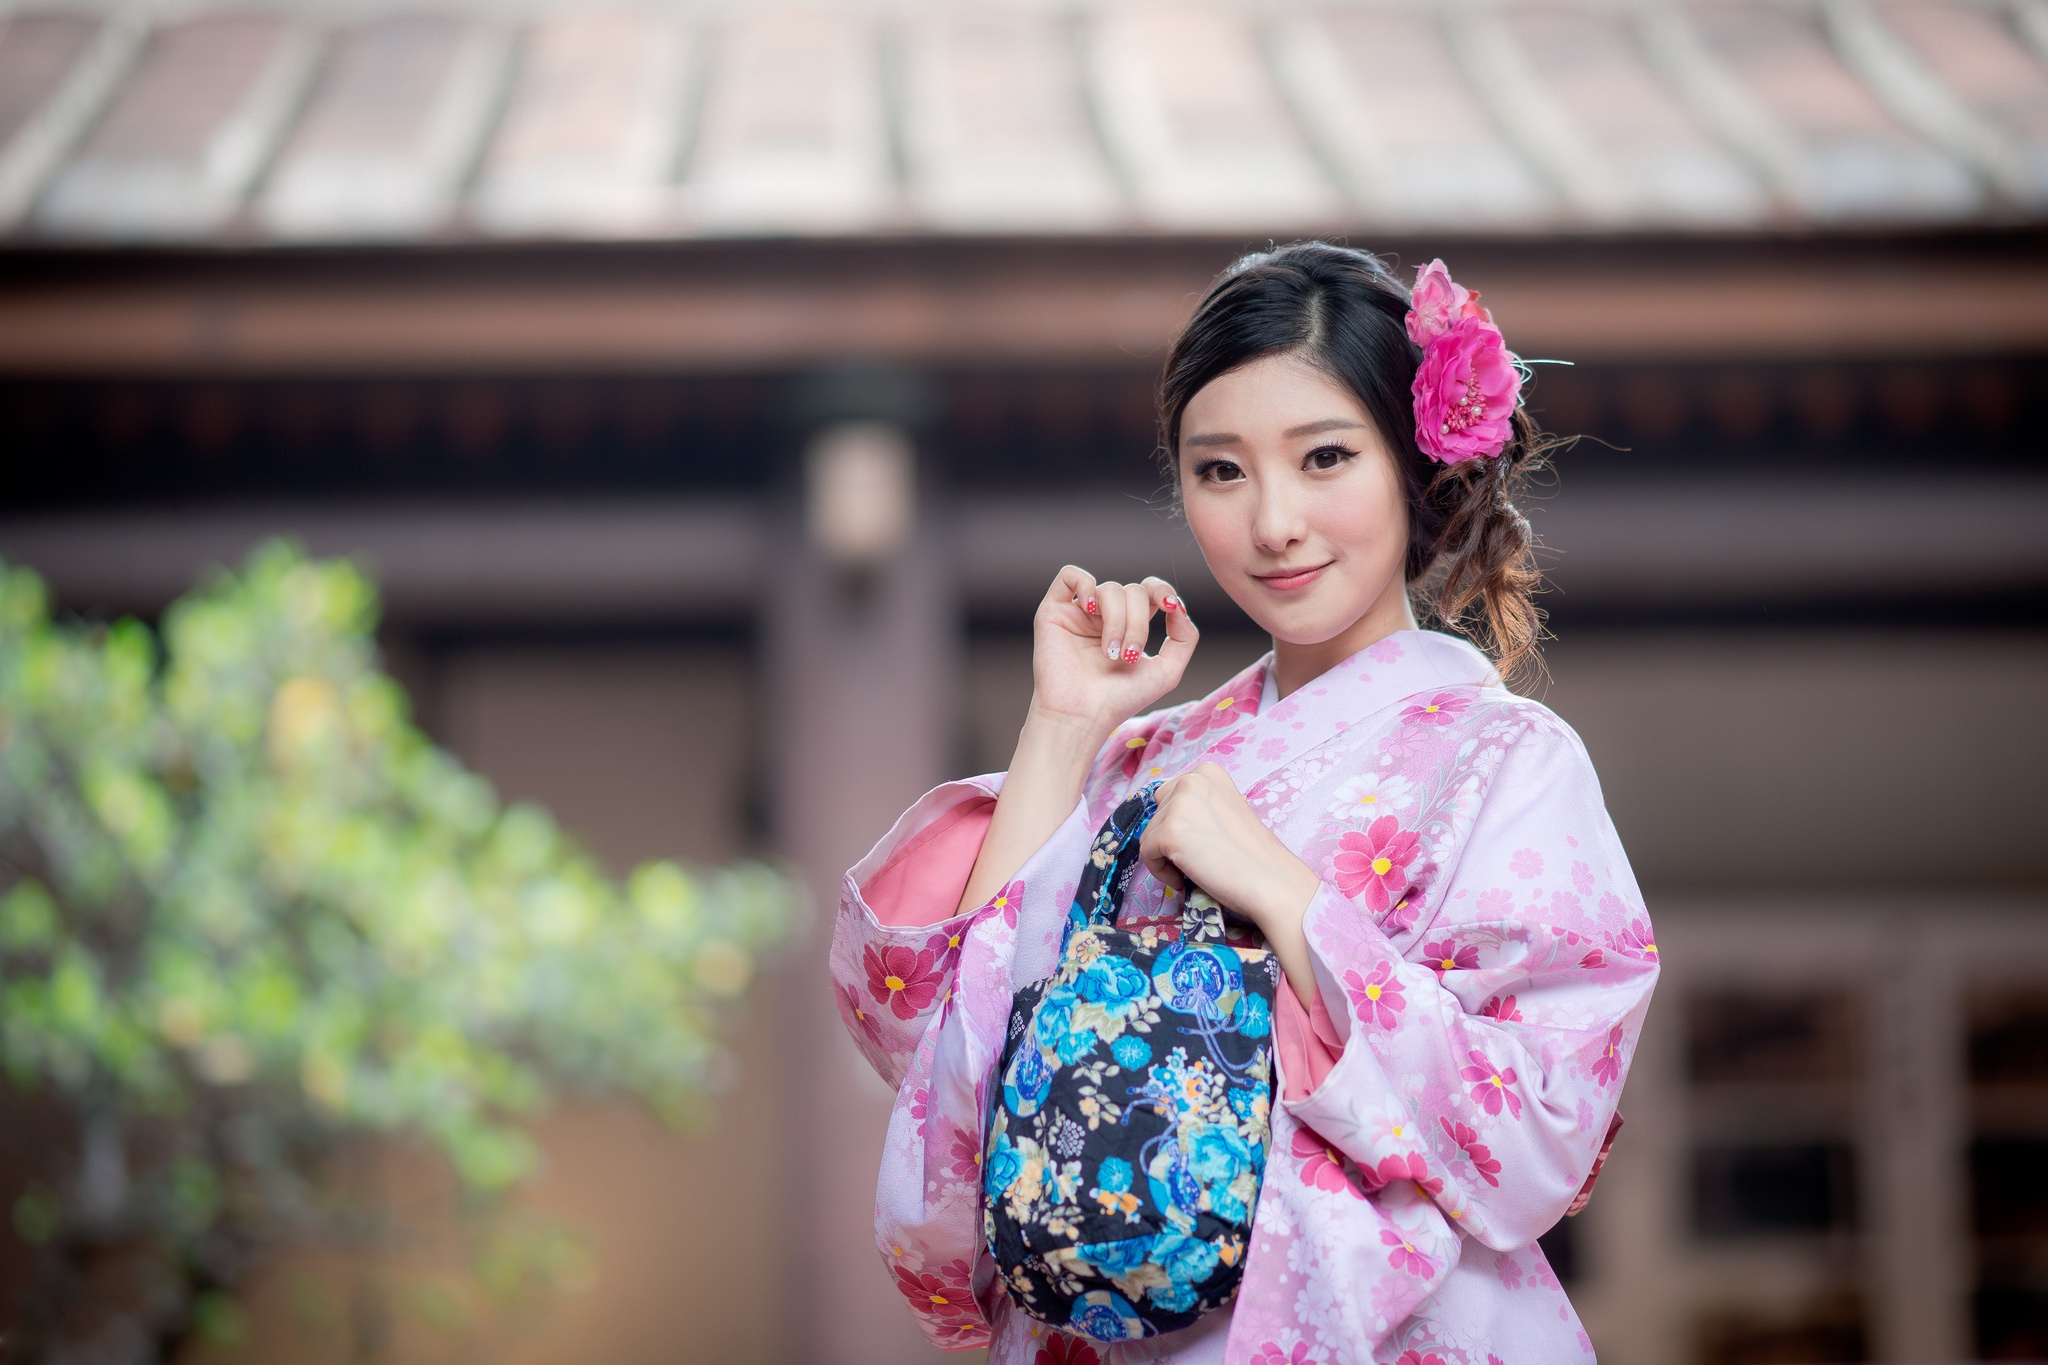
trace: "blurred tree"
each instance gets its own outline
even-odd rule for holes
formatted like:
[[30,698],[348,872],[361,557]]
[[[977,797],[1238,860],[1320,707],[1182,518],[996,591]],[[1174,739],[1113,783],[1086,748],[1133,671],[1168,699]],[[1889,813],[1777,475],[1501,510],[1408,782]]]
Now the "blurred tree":
[[107,626],[53,622],[38,578],[0,563],[0,1064],[73,1134],[60,1178],[30,1186],[11,1210],[16,1233],[36,1248],[37,1273],[16,1310],[15,1360],[159,1359],[234,1322],[233,1289],[263,1257],[290,1243],[331,1235],[351,1217],[323,1170],[344,1139],[370,1133],[418,1133],[444,1152],[471,1192],[502,1192],[532,1170],[536,1151],[521,1127],[565,1086],[633,1095],[678,1121],[730,1065],[715,1036],[717,1006],[745,990],[755,953],[786,932],[797,906],[792,882],[759,864],[705,872],[657,861],[614,884],[538,808],[500,806],[490,789],[411,726],[402,692],[375,664],[375,590],[355,568],[276,544],[169,608],[158,637],[133,619]]

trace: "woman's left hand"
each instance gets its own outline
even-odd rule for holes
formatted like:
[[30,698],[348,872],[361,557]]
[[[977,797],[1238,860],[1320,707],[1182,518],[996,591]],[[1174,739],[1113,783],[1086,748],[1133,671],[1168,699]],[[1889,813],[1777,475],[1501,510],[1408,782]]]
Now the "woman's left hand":
[[1302,925],[1303,916],[1320,888],[1320,878],[1257,818],[1225,769],[1207,762],[1160,785],[1156,812],[1142,839],[1140,851],[1149,869],[1162,881],[1178,888],[1192,881],[1224,907],[1256,923],[1278,956],[1304,1006],[1316,995]]

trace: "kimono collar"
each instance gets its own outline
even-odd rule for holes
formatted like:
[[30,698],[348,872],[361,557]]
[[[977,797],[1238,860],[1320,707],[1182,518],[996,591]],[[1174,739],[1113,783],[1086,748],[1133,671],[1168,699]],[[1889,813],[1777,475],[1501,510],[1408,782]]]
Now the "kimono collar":
[[1203,699],[1166,714],[1151,734],[1140,737],[1123,769],[1131,786],[1170,776],[1205,761],[1229,769],[1243,790],[1284,763],[1391,705],[1412,698],[1427,716],[1440,707],[1462,710],[1462,689],[1498,685],[1498,673],[1488,659],[1469,643],[1440,632],[1407,629],[1389,636],[1348,657],[1261,714],[1260,705],[1273,654],[1268,653]]
[[[1498,685],[1498,672],[1483,653],[1465,640],[1440,632],[1416,629],[1396,632],[1351,655],[1277,703],[1275,711],[1292,703],[1306,706],[1315,699],[1335,696],[1356,720],[1389,704],[1430,689]],[[1265,679],[1273,664],[1271,650],[1252,666],[1263,692]]]

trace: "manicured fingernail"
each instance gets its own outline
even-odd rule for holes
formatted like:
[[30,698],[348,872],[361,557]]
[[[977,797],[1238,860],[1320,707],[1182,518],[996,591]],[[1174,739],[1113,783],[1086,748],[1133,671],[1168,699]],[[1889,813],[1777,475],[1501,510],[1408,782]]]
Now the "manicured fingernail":
[[1096,599],[1091,597],[1084,602],[1084,613],[1092,615],[1096,614],[1098,609]]
[[1164,600],[1163,604],[1166,610],[1171,611],[1179,611],[1183,610],[1182,604],[1177,597],[1169,595]]
[[1126,663],[1132,663],[1137,661],[1140,657],[1140,651],[1135,648],[1127,648],[1123,654],[1123,661]]
[[1112,662],[1118,660],[1122,652],[1122,641],[1109,641],[1105,647],[1105,653]]

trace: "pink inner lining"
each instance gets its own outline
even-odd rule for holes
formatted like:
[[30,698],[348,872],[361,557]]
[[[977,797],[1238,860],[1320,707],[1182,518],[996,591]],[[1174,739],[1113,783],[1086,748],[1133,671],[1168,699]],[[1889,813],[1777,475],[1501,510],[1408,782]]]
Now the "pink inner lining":
[[[954,916],[993,817],[995,798],[983,797],[961,801],[902,844],[860,890],[877,923],[893,928],[934,924]],[[1341,1055],[1343,1044],[1318,993],[1305,1011],[1289,981],[1276,995],[1275,1035],[1287,1101],[1302,1100],[1318,1089]]]
[[993,816],[996,802],[992,796],[964,800],[951,808],[897,849],[861,890],[861,895],[881,925],[901,928],[931,924],[954,917]]
[[1308,1009],[1304,1010],[1289,980],[1276,995],[1277,1016],[1275,1034],[1284,1086],[1282,1099],[1291,1102],[1306,1098],[1319,1088],[1341,1056],[1343,1044],[1318,992],[1313,998]]

